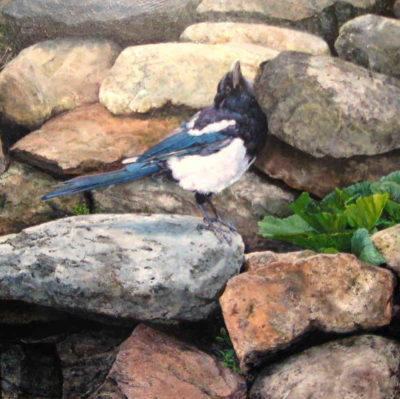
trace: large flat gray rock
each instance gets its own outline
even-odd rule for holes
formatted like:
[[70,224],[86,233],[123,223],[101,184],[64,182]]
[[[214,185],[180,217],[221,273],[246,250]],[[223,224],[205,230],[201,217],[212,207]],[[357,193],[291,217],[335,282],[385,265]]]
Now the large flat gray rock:
[[196,7],[200,0],[115,0],[111,1],[95,0],[67,0],[14,0],[5,9],[3,13],[7,22],[7,28],[19,45],[25,47],[30,44],[50,38],[69,36],[106,38],[111,39],[123,45],[176,40],[183,29],[194,21]]
[[92,215],[67,218],[29,228],[18,234],[5,236],[0,239],[0,299],[24,301],[81,314],[107,315],[116,318],[150,320],[200,320],[206,318],[217,306],[218,296],[229,278],[238,273],[243,260],[243,244],[240,235],[226,232],[224,239],[204,228],[200,218],[161,215],[145,216],[127,214],[123,215]]

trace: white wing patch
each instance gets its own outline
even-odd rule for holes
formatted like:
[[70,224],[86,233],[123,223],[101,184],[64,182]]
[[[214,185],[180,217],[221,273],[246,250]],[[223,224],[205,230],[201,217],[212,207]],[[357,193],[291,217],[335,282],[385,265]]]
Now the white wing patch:
[[182,157],[172,157],[168,162],[168,167],[171,169],[173,177],[178,181],[180,186],[186,190],[195,191],[202,193],[213,193],[221,191],[238,180],[248,168],[253,161],[247,156],[246,149],[242,140],[236,137],[228,146],[213,154],[205,156],[197,155],[189,155]]
[[193,136],[198,136],[204,134],[211,133],[215,132],[216,133],[236,124],[236,120],[227,120],[225,119],[218,122],[215,122],[207,125],[203,128],[199,130],[200,129],[192,129],[193,126],[194,128],[195,119],[192,125],[192,121],[189,122],[187,126],[191,130],[188,130],[188,134],[192,135]]
[[123,160],[122,159],[122,164],[126,164],[135,163],[137,161],[138,157],[138,156],[135,157],[127,158]]

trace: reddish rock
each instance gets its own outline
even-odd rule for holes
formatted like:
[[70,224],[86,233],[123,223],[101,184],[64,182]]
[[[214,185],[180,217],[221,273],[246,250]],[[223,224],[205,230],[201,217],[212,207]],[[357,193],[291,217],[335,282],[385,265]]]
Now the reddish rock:
[[246,387],[243,377],[232,372],[212,357],[190,345],[143,325],[139,325],[128,339],[121,345],[120,350],[104,384],[91,398],[107,397],[111,399],[124,398],[146,399],[150,398],[167,399],[208,399],[212,398],[219,399],[227,398],[234,399],[246,398]]
[[92,171],[105,170],[117,164],[122,158],[139,154],[169,133],[178,126],[182,118],[176,117],[158,117],[145,119],[125,116],[114,116],[100,104],[95,104],[78,108],[54,118],[45,123],[42,127],[26,136],[12,146],[12,154],[17,158],[55,174],[72,175],[82,174]]
[[383,154],[371,156],[355,156],[348,158],[335,158],[326,156],[322,158],[316,158],[285,143],[272,135],[269,135],[266,145],[255,163],[256,167],[271,177],[282,180],[289,186],[296,189],[307,191],[319,197],[323,197],[330,192],[336,187],[345,187],[358,181],[369,180],[375,181],[391,172],[399,169],[400,159],[400,149]]
[[288,346],[292,341],[314,327],[324,331],[345,332],[353,331],[359,328],[374,328],[388,324],[391,320],[394,277],[390,271],[361,262],[353,255],[340,253],[338,254],[320,254],[307,258],[291,261],[281,261],[270,263],[265,267],[240,274],[229,281],[220,301],[226,325],[243,370],[252,365],[259,363],[262,358],[273,351]]

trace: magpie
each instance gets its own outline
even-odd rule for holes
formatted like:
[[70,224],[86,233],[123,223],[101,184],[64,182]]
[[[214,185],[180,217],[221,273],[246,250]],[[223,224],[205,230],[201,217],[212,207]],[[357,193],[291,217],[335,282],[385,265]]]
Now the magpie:
[[[221,218],[211,199],[212,195],[221,191],[238,180],[255,160],[257,154],[264,146],[268,130],[266,116],[256,101],[251,84],[241,73],[240,61],[236,61],[229,72],[224,75],[218,84],[216,94],[211,106],[207,107],[182,124],[163,140],[137,157],[122,160],[123,168],[115,171],[77,177],[63,182],[55,186],[56,190],[42,196],[43,200],[127,182],[150,175],[154,176],[165,175],[172,178],[184,189],[193,192],[198,205],[208,226],[212,229],[213,223],[219,223],[235,231],[232,225]],[[207,202],[216,217],[211,217],[205,207]]]

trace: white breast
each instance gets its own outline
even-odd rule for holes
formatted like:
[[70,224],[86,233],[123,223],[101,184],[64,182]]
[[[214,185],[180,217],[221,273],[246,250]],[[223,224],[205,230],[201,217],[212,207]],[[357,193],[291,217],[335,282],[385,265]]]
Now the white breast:
[[189,155],[182,157],[173,157],[168,162],[168,167],[171,169],[173,177],[178,181],[180,186],[184,189],[201,193],[215,193],[221,191],[238,180],[248,168],[252,162],[246,154],[246,149],[241,139],[235,138],[229,145],[218,152],[207,156],[195,155]]

